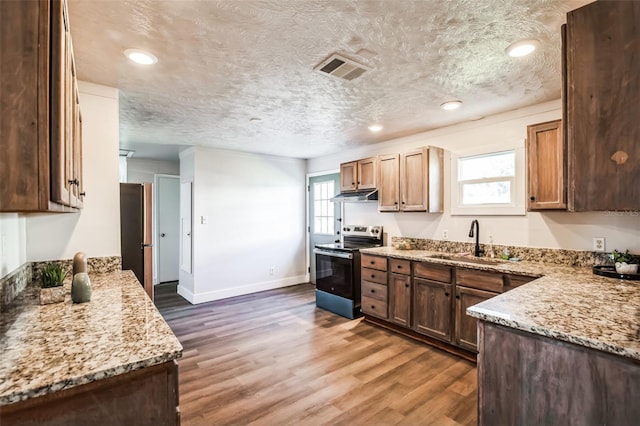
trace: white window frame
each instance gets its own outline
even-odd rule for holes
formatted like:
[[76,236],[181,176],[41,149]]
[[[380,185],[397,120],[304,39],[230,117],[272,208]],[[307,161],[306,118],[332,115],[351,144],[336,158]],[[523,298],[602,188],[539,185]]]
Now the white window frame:
[[[525,152],[524,141],[517,143],[472,149],[458,152],[451,154],[451,172],[450,176],[451,188],[451,194],[450,203],[451,215],[486,215],[509,216],[520,216],[526,214],[525,196],[526,174]],[[477,156],[482,156],[501,153],[508,151],[515,151],[515,176],[511,178],[496,178],[480,179],[474,182],[490,182],[500,180],[511,180],[511,202],[503,204],[489,204],[467,205],[462,205],[462,185],[458,178],[458,159],[463,158]]]
[[[319,198],[318,200],[314,199],[313,202],[319,201],[327,203],[327,210],[329,214],[326,216],[316,214],[316,209],[314,204],[314,218],[314,223],[312,227],[315,235],[335,235],[335,228],[334,203],[330,201],[335,195],[329,195],[328,198]],[[315,218],[321,218],[319,219],[327,218],[327,222],[329,227],[330,228],[328,232],[317,232],[315,224]],[[316,187],[322,185],[326,185],[329,183],[333,183],[333,181],[327,181],[323,182],[314,182],[314,196],[320,188]]]

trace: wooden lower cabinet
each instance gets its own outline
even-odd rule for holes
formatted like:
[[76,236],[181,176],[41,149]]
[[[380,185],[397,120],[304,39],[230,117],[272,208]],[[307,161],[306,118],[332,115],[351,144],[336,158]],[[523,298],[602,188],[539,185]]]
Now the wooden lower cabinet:
[[477,351],[477,319],[467,315],[466,312],[467,308],[498,295],[497,293],[461,286],[456,286],[455,330],[455,344],[463,348],[473,351]]
[[396,324],[407,327],[410,327],[411,305],[411,296],[412,292],[411,279],[410,275],[391,273],[389,276],[389,320]]
[[386,281],[384,284],[367,281],[363,279],[361,285],[361,309],[364,314],[372,315],[382,319],[388,319],[388,304],[387,302],[388,298]]
[[640,369],[636,360],[630,359],[547,337],[480,321],[478,326],[479,342],[478,369],[478,426],[510,425],[637,425],[640,418]]
[[424,279],[414,278],[413,284],[414,290],[414,302],[413,329],[417,332],[449,342],[452,340],[452,301],[453,285]]
[[0,417],[2,425],[25,426],[47,425],[52,426],[82,426],[86,425],[97,426],[125,425],[150,426],[174,426],[180,424],[180,416],[178,394],[178,366],[174,360],[161,364],[93,382],[83,385],[0,407]]

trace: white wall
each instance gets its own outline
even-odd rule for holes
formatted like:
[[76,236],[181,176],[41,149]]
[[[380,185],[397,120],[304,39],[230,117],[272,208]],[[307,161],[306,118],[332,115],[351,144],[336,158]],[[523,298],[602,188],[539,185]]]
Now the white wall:
[[154,176],[157,174],[180,175],[180,161],[175,161],[128,158],[127,161],[127,183],[143,183],[148,182],[155,183]]
[[78,213],[65,213],[61,214],[43,213],[26,215],[26,253],[27,261],[36,261],[72,258],[77,251],[84,251],[89,257],[120,256],[119,169],[119,117],[118,90],[86,82],[79,82],[80,102],[83,119],[83,168],[84,188],[88,194],[84,200],[84,208]]
[[[617,215],[605,212],[590,212],[580,213],[558,212],[528,213],[524,216],[451,216],[450,211],[450,188],[449,163],[445,170],[445,212],[441,214],[413,213],[381,213],[377,211],[377,204],[345,204],[345,222],[383,225],[388,236],[401,236],[423,238],[442,239],[444,230],[448,230],[449,240],[471,242],[468,233],[472,219],[477,218],[481,226],[480,241],[487,243],[489,235],[493,235],[494,243],[520,246],[593,250],[592,237],[606,237],[606,251],[629,248],[632,252],[640,252],[640,214]],[[515,143],[526,139],[526,125],[562,118],[560,101],[552,101],[519,110],[493,116],[474,122],[470,122],[342,152],[337,154],[308,160],[308,173],[335,169],[339,163],[378,154],[398,153],[426,145],[438,146],[454,152],[458,152],[477,147],[495,147],[511,141]]]
[[[305,282],[307,278],[305,256],[305,160],[294,159],[196,147],[194,151],[193,208],[194,221],[193,228],[193,296],[190,301],[197,303]],[[202,223],[203,215],[207,224]]]
[[23,215],[16,213],[0,213],[0,278],[5,276],[12,272],[26,262],[26,221]]

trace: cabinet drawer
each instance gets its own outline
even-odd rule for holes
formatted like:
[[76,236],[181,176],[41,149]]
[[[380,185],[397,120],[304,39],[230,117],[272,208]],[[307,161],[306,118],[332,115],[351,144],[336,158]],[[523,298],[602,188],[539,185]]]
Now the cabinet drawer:
[[361,309],[364,314],[376,316],[384,319],[388,319],[387,308],[387,302],[376,299],[364,296],[362,298]]
[[439,265],[426,262],[414,262],[414,277],[424,278],[436,281],[447,283],[452,283],[452,267],[444,265]]
[[411,262],[407,260],[394,259],[390,259],[389,264],[390,272],[395,273],[401,274],[410,275],[411,269]]
[[467,287],[500,293],[503,291],[503,275],[500,273],[485,272],[481,271],[464,269],[458,268],[456,274],[456,284]]
[[387,287],[388,286],[363,280],[362,283],[361,293],[363,298],[367,297],[380,300],[381,301],[387,302]]
[[362,268],[361,273],[361,277],[362,281],[368,281],[380,284],[387,285],[387,272],[374,269],[366,268]]
[[362,267],[370,268],[385,271],[387,270],[387,257],[374,256],[363,254],[361,258],[361,263]]

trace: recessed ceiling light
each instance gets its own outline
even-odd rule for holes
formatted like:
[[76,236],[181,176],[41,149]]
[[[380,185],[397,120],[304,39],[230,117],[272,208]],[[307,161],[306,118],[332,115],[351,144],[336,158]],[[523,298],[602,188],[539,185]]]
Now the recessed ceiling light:
[[136,63],[144,65],[151,65],[157,63],[158,60],[156,56],[148,52],[142,50],[136,49],[128,49],[123,52],[130,60]]
[[459,108],[462,106],[462,102],[458,100],[454,100],[456,101],[449,101],[444,103],[440,105],[441,108],[448,111],[454,110]]
[[375,124],[368,126],[368,129],[373,132],[377,132],[383,129],[383,126],[378,124]]
[[528,55],[534,51],[540,44],[539,40],[531,39],[525,39],[513,43],[507,47],[506,51],[509,56],[514,57],[520,57]]

